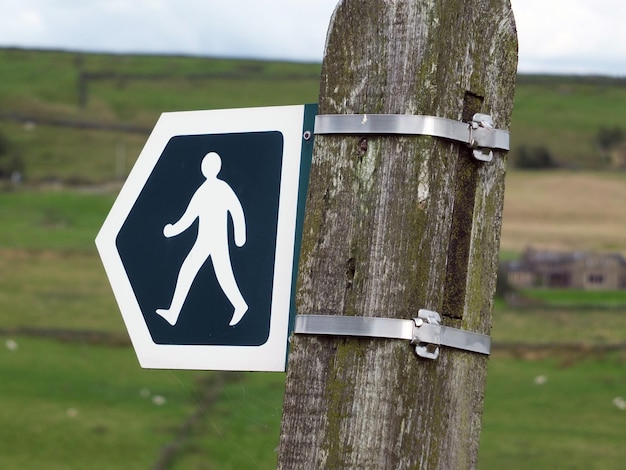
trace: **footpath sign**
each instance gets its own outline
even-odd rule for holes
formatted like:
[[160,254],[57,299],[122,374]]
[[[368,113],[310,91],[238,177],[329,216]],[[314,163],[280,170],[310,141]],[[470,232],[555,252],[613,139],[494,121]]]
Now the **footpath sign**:
[[308,175],[311,159],[316,105],[163,113],[156,125],[96,238],[96,244],[141,367],[179,369],[281,371],[285,369],[288,338],[295,313],[293,296]]

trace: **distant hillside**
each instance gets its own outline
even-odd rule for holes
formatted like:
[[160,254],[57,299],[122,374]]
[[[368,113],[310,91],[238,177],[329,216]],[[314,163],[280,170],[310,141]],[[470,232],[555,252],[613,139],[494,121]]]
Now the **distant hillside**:
[[512,150],[514,154],[522,146],[547,148],[558,164],[576,168],[595,169],[606,167],[610,162],[605,158],[596,141],[599,131],[618,129],[622,131],[622,145],[626,134],[626,78],[562,76],[538,76],[520,75],[517,82],[511,132]]
[[[320,64],[289,63],[176,56],[119,55],[12,49],[0,49],[0,177],[18,168],[27,181],[61,180],[76,183],[99,182],[125,177],[160,113],[166,111],[292,104],[317,102]],[[519,76],[512,127],[512,160],[519,151],[547,151],[553,160],[562,165],[585,168],[599,168],[606,165],[594,141],[600,129],[626,128],[626,119],[622,111],[626,106],[626,80],[590,77],[555,77]]]

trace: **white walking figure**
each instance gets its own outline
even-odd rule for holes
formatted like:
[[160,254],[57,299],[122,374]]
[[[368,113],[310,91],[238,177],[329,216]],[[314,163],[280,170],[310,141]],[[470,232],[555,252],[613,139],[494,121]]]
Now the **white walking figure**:
[[210,152],[202,159],[201,170],[206,179],[194,193],[184,213],[176,223],[164,225],[163,233],[166,238],[173,237],[185,231],[198,219],[198,234],[195,242],[181,266],[171,304],[169,309],[157,309],[156,312],[173,326],[177,321],[192,284],[203,264],[211,257],[217,282],[235,309],[229,325],[233,326],[237,324],[248,310],[248,306],[239,289],[235,279],[230,257],[228,238],[228,214],[230,213],[233,223],[235,244],[240,247],[246,243],[246,229],[244,213],[240,202],[231,187],[217,176],[221,168],[221,158],[216,152]]

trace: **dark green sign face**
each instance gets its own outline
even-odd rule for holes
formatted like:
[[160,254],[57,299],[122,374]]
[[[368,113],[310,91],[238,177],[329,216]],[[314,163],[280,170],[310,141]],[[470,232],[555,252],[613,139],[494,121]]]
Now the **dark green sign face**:
[[182,135],[170,139],[116,238],[116,246],[153,341],[158,344],[258,346],[267,342],[270,325],[283,148],[284,140],[280,131],[226,134]]

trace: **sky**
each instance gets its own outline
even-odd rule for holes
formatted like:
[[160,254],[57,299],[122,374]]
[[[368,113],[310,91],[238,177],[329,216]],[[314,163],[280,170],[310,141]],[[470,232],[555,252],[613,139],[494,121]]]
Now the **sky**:
[[[213,57],[251,58],[308,62],[321,62],[330,18],[338,0],[21,0],[0,0],[0,47],[15,47],[97,52],[190,55]],[[626,29],[622,25],[626,10],[626,4],[621,0],[511,0],[518,31],[520,73],[587,74],[626,77]]]

